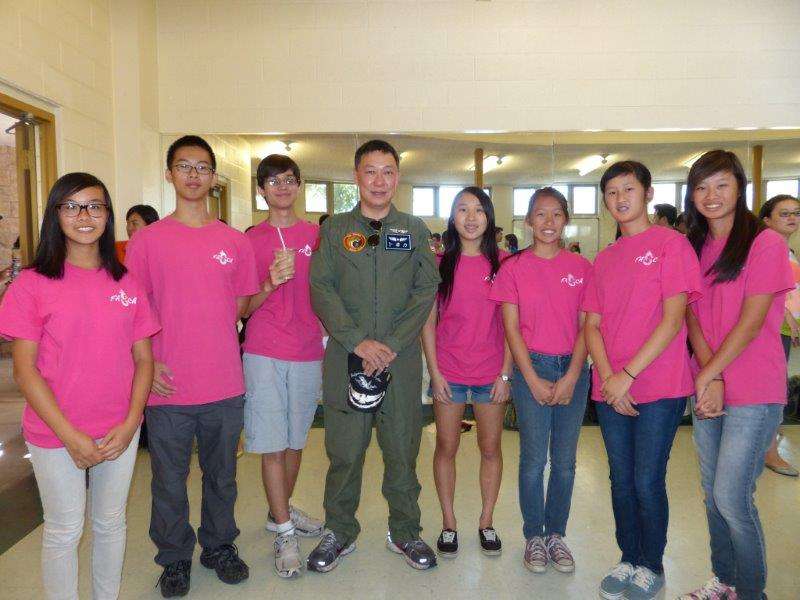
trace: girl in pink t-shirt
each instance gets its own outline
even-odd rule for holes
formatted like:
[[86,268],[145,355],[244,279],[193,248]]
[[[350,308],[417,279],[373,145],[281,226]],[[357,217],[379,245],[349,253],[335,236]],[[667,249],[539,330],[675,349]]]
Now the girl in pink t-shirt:
[[457,525],[453,507],[455,488],[455,457],[458,449],[465,403],[471,399],[478,428],[478,442],[481,455],[480,476],[482,511],[479,520],[479,540],[484,554],[497,555],[501,553],[501,541],[493,527],[493,512],[498,496],[502,473],[501,435],[506,403],[509,398],[511,356],[504,343],[500,309],[489,297],[492,282],[503,258],[497,246],[493,205],[487,194],[478,187],[467,187],[454,198],[445,239],[445,250],[439,265],[441,280],[437,301],[422,332],[422,340],[430,376],[437,432],[434,459],[434,476],[443,516],[443,527],[437,543],[439,554],[453,557],[458,551]]
[[617,540],[623,558],[600,583],[600,595],[605,598],[654,598],[664,587],[663,556],[667,538],[668,504],[665,479],[669,454],[692,384],[686,341],[685,307],[697,298],[700,283],[698,261],[686,239],[676,231],[649,223],[646,205],[653,195],[650,171],[641,163],[624,160],[609,167],[601,178],[600,186],[606,208],[619,225],[621,236],[598,254],[583,306],[587,314],[585,333],[593,364],[593,396],[608,457]]
[[42,573],[45,597],[78,597],[78,549],[87,501],[86,475],[88,470],[93,536],[92,569],[93,597],[118,597],[125,544],[125,509],[137,448],[141,419],[153,376],[153,361],[149,337],[161,329],[150,310],[147,297],[116,257],[114,242],[114,214],[108,191],[102,182],[87,173],[69,173],[56,181],[46,204],[38,248],[33,263],[11,284],[0,306],[0,335],[14,340],[13,355],[16,380],[27,402],[23,417],[23,430],[43,505]]
[[[544,573],[549,562],[560,572],[574,572],[574,559],[564,540],[571,502],[575,473],[576,449],[587,400],[589,383],[586,349],[582,333],[584,318],[581,308],[585,289],[591,274],[591,264],[583,256],[560,248],[564,228],[569,219],[567,200],[558,190],[547,186],[536,191],[530,199],[526,222],[533,232],[533,245],[505,261],[494,283],[490,298],[502,304],[506,337],[516,363],[512,385],[513,395],[520,435],[519,494],[526,545],[523,562],[532,572]],[[551,465],[546,499],[543,476],[549,453]]]
[[[759,216],[766,225],[778,233],[784,238],[788,245],[791,237],[797,230],[800,223],[800,203],[797,198],[786,194],[782,194],[770,198],[760,209]],[[788,362],[792,345],[797,346],[800,342],[800,327],[797,320],[800,316],[800,265],[791,247],[789,253],[789,259],[795,285],[793,289],[787,292],[784,315],[784,319],[781,329],[781,338],[787,362]],[[765,460],[765,466],[775,472],[784,475],[796,477],[800,474],[797,469],[785,460],[778,452],[778,434],[768,449]]]
[[753,498],[757,478],[763,470],[765,454],[782,419],[787,396],[786,381],[786,361],[779,333],[784,316],[786,292],[794,288],[785,240],[773,230],[767,229],[747,208],[745,196],[747,181],[744,169],[734,153],[716,149],[701,156],[689,170],[685,203],[688,227],[688,238],[700,259],[703,297],[686,312],[690,339],[699,371],[695,375],[694,439],[698,454],[710,537],[713,578],[701,588],[683,598],[702,598],[714,593],[726,598],[735,587],[735,596],[742,600],[761,599],[766,586],[765,540]]

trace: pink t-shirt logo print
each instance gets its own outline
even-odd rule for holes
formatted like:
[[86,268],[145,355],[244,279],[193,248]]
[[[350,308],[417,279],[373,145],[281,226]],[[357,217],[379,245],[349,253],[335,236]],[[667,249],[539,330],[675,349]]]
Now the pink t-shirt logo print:
[[119,302],[122,306],[127,307],[131,305],[135,305],[137,302],[137,297],[132,297],[128,296],[124,290],[120,289],[115,295],[110,296],[109,300],[112,302]]
[[306,244],[302,249],[298,250],[298,254],[301,254],[311,258],[312,255],[312,250],[310,245]]
[[565,283],[571,287],[575,287],[583,284],[584,279],[576,277],[571,273],[566,276],[561,278],[561,283]]
[[222,265],[230,264],[234,262],[233,258],[229,257],[224,250],[220,250],[217,254],[213,255],[212,258],[218,261]]
[[649,249],[645,254],[642,255],[635,258],[635,262],[640,263],[644,265],[649,266],[657,262],[659,258],[653,254]]

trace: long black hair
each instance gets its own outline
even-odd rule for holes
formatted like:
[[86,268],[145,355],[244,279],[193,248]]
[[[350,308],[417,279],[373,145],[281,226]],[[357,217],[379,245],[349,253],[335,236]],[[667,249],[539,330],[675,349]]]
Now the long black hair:
[[58,216],[59,205],[66,201],[69,196],[87,188],[98,187],[102,190],[107,209],[107,219],[105,229],[99,240],[99,252],[101,265],[116,282],[126,273],[126,269],[118,259],[115,251],[114,216],[110,195],[105,185],[96,177],[87,173],[76,172],[64,175],[55,182],[49,194],[43,217],[43,221],[35,257],[30,267],[40,274],[51,279],[63,279],[67,249],[66,237],[62,230]]
[[463,189],[455,196],[451,210],[446,232],[442,236],[445,246],[444,252],[439,267],[441,279],[438,290],[440,301],[444,304],[448,301],[451,294],[454,282],[455,272],[462,250],[460,237],[455,227],[454,219],[457,202],[465,194],[470,194],[476,197],[479,201],[487,219],[487,225],[480,244],[480,250],[490,263],[491,268],[490,277],[495,276],[500,266],[499,251],[496,239],[496,230],[494,208],[490,198],[483,189],[475,186],[468,186]]
[[705,153],[692,165],[687,178],[686,195],[684,199],[684,214],[686,215],[687,237],[699,258],[708,235],[709,228],[707,219],[698,211],[693,201],[693,191],[704,179],[721,172],[727,172],[733,175],[737,183],[737,197],[732,228],[721,254],[706,274],[716,273],[715,284],[735,280],[741,272],[755,238],[766,226],[747,208],[746,195],[747,178],[742,164],[733,152],[717,149]]

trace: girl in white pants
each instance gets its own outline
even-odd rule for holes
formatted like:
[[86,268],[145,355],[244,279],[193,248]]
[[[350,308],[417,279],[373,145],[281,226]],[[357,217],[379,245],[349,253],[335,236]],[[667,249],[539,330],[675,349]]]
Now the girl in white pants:
[[0,335],[13,340],[14,375],[27,402],[22,423],[42,501],[44,514],[42,565],[44,596],[51,599],[78,599],[78,546],[82,533],[87,500],[86,473],[88,469],[92,527],[94,538],[92,561],[93,599],[102,600],[118,598],[126,538],[125,509],[135,459],[142,415],[153,377],[153,362],[149,337],[160,329],[150,309],[146,295],[117,259],[114,248],[114,220],[110,197],[104,184],[90,174],[73,173],[60,177],[49,194],[36,256],[31,266],[23,270],[9,288],[0,305]]

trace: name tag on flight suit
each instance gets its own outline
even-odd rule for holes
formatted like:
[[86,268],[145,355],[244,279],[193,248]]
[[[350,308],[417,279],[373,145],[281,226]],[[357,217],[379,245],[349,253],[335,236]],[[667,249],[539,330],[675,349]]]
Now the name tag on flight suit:
[[385,239],[385,250],[390,251],[411,251],[411,234],[386,234]]

